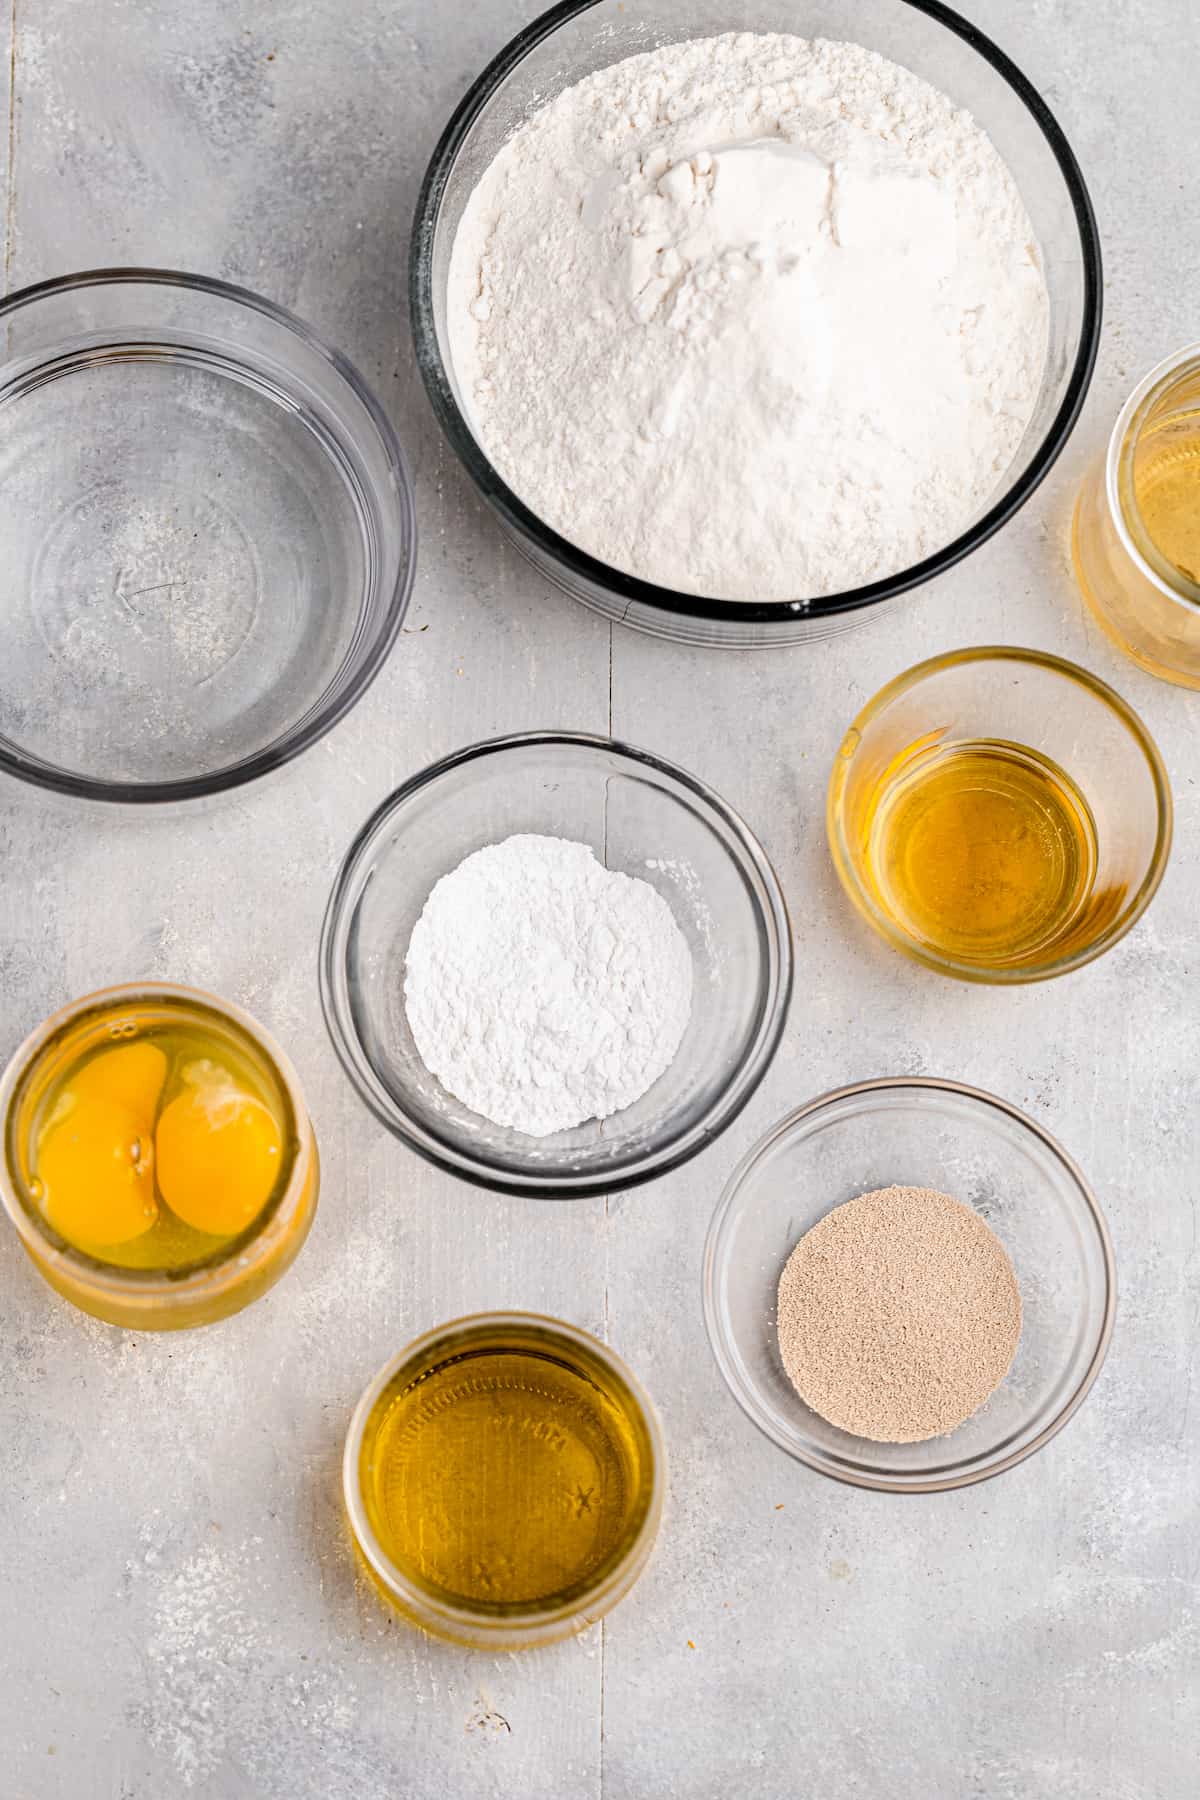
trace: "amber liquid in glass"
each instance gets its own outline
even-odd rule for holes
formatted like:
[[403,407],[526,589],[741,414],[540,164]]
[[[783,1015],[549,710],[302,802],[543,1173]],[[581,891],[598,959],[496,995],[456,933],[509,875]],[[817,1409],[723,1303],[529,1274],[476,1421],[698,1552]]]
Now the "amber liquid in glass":
[[601,1376],[590,1378],[585,1355],[573,1346],[569,1360],[530,1345],[528,1332],[512,1337],[498,1330],[494,1337],[420,1371],[401,1369],[377,1400],[363,1434],[359,1467],[364,1502],[378,1540],[391,1561],[409,1577],[472,1609],[549,1608],[586,1588],[632,1541],[645,1515],[651,1472],[643,1420]]
[[1161,556],[1193,584],[1200,586],[1200,408],[1171,415],[1145,429],[1138,442],[1132,464],[1132,480],[1137,510],[1146,533]]
[[907,935],[940,954],[984,968],[1014,966],[1043,954],[1048,945],[1070,936],[1088,907],[1096,871],[1096,834],[1091,812],[1075,784],[1052,760],[1029,748],[1000,740],[969,740],[943,744],[934,739],[911,747],[895,759],[878,786],[866,825],[867,864],[878,903]]

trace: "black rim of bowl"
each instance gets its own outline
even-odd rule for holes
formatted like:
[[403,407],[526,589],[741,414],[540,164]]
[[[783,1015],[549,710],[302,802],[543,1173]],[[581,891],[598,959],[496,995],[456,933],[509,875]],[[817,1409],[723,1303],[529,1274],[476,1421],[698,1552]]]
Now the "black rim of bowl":
[[924,584],[961,561],[1011,519],[1040,484],[1061,453],[1083,405],[1097,356],[1102,318],[1102,267],[1099,234],[1090,197],[1075,155],[1049,106],[1012,60],[982,31],[938,0],[901,0],[906,5],[939,23],[969,45],[1007,81],[1044,135],[1067,186],[1079,235],[1084,281],[1084,302],[1079,343],[1063,398],[1041,445],[1025,472],[975,524],[937,553],[891,576],[833,595],[789,601],[749,602],[691,595],[649,583],[594,558],[551,529],[516,496],[480,448],[458,404],[438,344],[433,311],[432,248],[442,197],[459,149],[474,122],[502,81],[536,46],[570,20],[604,0],[561,0],[514,37],[483,70],[453,113],[433,153],[419,193],[413,225],[409,278],[411,317],[416,358],[429,399],[444,434],[481,493],[516,531],[528,538],[582,580],[620,595],[625,601],[684,619],[747,623],[794,624],[799,617],[818,620],[856,611]]
[[88,287],[144,284],[197,290],[253,310],[295,334],[332,366],[366,410],[382,441],[407,520],[410,551],[387,599],[388,621],[354,679],[328,708],[319,701],[310,710],[302,729],[293,728],[287,739],[210,773],[163,781],[107,781],[79,774],[23,754],[17,745],[0,736],[0,771],[33,785],[75,798],[133,805],[193,800],[234,789],[283,766],[311,747],[356,705],[377,675],[394,644],[407,609],[415,573],[417,537],[411,478],[403,448],[378,399],[354,365],[296,314],[252,291],[228,282],[190,272],[138,266],[119,266],[81,271],[27,286],[0,301],[0,321],[48,296]]
[[[737,1118],[754,1095],[773,1062],[787,1023],[794,977],[790,919],[782,887],[763,846],[741,816],[708,785],[675,763],[611,737],[559,729],[506,734],[469,745],[429,764],[399,785],[376,807],[351,842],[339,866],[323,919],[318,958],[318,979],[323,1017],[336,1054],[359,1099],[386,1130],[433,1166],[474,1186],[515,1197],[551,1201],[585,1200],[632,1189],[679,1168],[714,1142]],[[422,1127],[414,1127],[405,1108],[392,1096],[392,1111],[384,1108],[364,1077],[362,1064],[375,1073],[357,1032],[338,1000],[338,972],[346,907],[363,851],[383,822],[417,792],[464,764],[513,748],[557,746],[601,749],[670,777],[713,812],[734,835],[764,885],[771,903],[767,916],[775,928],[777,979],[749,1050],[740,1063],[741,1085],[731,1082],[701,1126],[688,1131],[686,1143],[631,1173],[614,1169],[576,1178],[549,1171],[545,1174],[509,1172],[456,1153]]]

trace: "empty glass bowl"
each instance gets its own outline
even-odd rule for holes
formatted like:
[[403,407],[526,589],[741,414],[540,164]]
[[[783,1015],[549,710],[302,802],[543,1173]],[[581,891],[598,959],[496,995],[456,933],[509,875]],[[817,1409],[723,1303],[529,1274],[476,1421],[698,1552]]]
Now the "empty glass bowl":
[[[881,689],[852,722],[836,756],[828,791],[826,829],[840,881],[858,911],[893,948],[944,974],[985,983],[1012,984],[1045,979],[1081,967],[1110,948],[1131,929],[1150,903],[1165,873],[1172,837],[1172,805],[1168,779],[1157,748],[1137,714],[1105,683],[1073,663],[1038,651],[996,645],[946,653],[914,666]],[[1079,810],[1081,874],[1071,908],[1049,911],[1025,947],[998,961],[982,924],[955,942],[936,941],[915,909],[898,914],[879,878],[878,820],[886,817],[890,798],[956,746],[983,745],[1009,753],[1015,746],[1029,767],[1050,766],[1069,783]],[[995,868],[985,865],[986,831],[955,879],[960,885],[968,872],[974,885],[976,913],[982,920],[984,903],[1005,899]],[[944,881],[944,862],[929,867]]]
[[25,290],[0,303],[0,495],[6,592],[0,619],[0,769],[69,795],[128,802],[186,799],[234,787],[286,762],[328,730],[362,695],[392,645],[407,605],[416,553],[411,484],[395,433],[359,374],[300,321],[262,298],[220,282],[163,271],[119,269],[73,275]]
[[[1048,1442],[1077,1410],[1099,1373],[1111,1335],[1115,1304],[1115,1268],[1106,1223],[1080,1170],[1050,1135],[1000,1098],[956,1083],[918,1077],[868,1081],[821,1096],[783,1120],[745,1158],[726,1187],[707,1236],[702,1284],[706,1325],[717,1364],[742,1410],[779,1447],[814,1470],[857,1486],[895,1492],[928,1492],[974,1484],[1015,1465]],[[776,1298],[780,1274],[796,1242],[831,1209],[863,1193],[892,1185],[929,1186],[974,1207],[999,1237],[1014,1266],[1023,1302],[1022,1340],[1007,1378],[979,1411],[949,1435],[912,1444],[879,1443],[855,1437],[824,1421],[804,1403],[784,1372],[777,1343]]]
[[[1015,66],[974,24],[921,0],[641,0],[580,0],[554,7],[521,31],[480,75],[452,116],[427,170],[416,212],[411,256],[411,309],[417,358],[436,415],[454,451],[514,542],[543,574],[570,595],[612,619],[679,642],[735,647],[776,647],[821,639],[867,616],[870,608],[925,582],[969,554],[1017,511],[1053,465],[1076,419],[1091,377],[1101,324],[1101,262],[1095,219],[1076,160],[1045,101]],[[597,561],[544,524],[502,479],[474,435],[450,354],[447,330],[447,276],[453,240],[471,191],[505,141],[530,113],[597,69],[664,44],[732,31],[778,32],[855,41],[915,72],[969,111],[987,132],[1016,180],[1040,244],[1050,301],[1050,337],[1042,390],[1022,443],[999,488],[953,541],[909,569],[856,589],[821,597],[759,604],[693,595],[659,587]]]
[[[563,1199],[607,1193],[651,1179],[698,1153],[736,1117],[766,1072],[782,1034],[792,977],[790,931],[782,892],[760,845],[732,809],[694,777],[645,752],[600,737],[546,731],[501,738],[460,750],[410,779],[371,816],[347,854],[326,913],[320,956],[321,999],[335,1048],[359,1095],[387,1128],[434,1164],[479,1185],[514,1194]],[[693,953],[694,983],[691,1017],[674,1061],[639,1101],[610,1117],[539,1139],[493,1124],[459,1102],[427,1071],[413,1042],[403,1003],[404,963],[411,932],[435,883],[475,850],[516,833],[551,835],[590,844],[603,865],[650,882],[665,897]]]

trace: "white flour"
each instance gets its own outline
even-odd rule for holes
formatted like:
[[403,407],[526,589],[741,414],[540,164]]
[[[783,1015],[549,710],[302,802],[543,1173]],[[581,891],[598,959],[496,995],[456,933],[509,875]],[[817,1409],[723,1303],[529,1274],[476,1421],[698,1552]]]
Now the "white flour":
[[1046,354],[1048,302],[1032,227],[1007,167],[971,117],[913,74],[856,45],[776,35],[727,35],[628,58],[569,88],[512,134],[471,195],[452,250],[448,310],[452,355],[475,431],[502,475],[540,518],[599,559],[658,583],[704,594],[756,601],[814,597],[894,573],[946,545],[992,495],[1014,456],[1037,399]]
[[494,1122],[538,1137],[612,1114],[636,1101],[671,1063],[691,1013],[691,953],[667,903],[648,882],[603,869],[587,845],[527,833],[481,849],[436,883],[413,930],[406,958],[405,1005],[417,1049],[429,1070],[461,1101]]

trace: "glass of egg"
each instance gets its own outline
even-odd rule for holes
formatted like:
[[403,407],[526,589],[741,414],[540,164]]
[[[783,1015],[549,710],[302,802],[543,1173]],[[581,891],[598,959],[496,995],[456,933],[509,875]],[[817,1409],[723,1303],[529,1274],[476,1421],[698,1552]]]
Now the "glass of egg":
[[0,1083],[0,1116],[5,1124],[0,1196],[27,1253],[48,1283],[71,1303],[111,1323],[137,1329],[171,1329],[207,1323],[239,1310],[270,1287],[296,1258],[313,1218],[319,1185],[318,1148],[296,1076],[284,1053],[251,1017],[230,1003],[188,988],[149,983],[110,988],[72,1003],[37,1028],[14,1055]]

